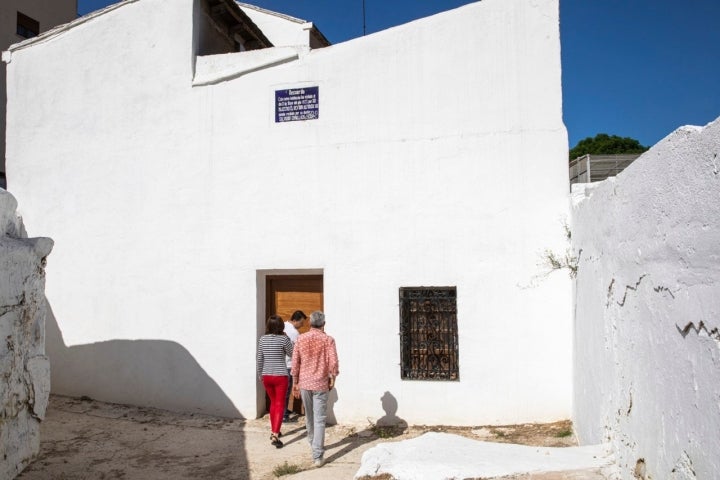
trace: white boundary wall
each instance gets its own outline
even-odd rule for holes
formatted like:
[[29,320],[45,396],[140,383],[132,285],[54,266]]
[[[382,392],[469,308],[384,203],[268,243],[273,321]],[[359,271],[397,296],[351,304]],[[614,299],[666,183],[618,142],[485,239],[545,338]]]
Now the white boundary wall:
[[611,440],[623,479],[632,479],[638,460],[643,459],[646,477],[658,479],[720,479],[720,265],[720,119],[703,128],[684,126],[665,138],[616,177],[592,186],[582,193],[571,218],[575,251],[581,250],[577,281],[575,344],[575,396],[574,419],[578,437],[586,445]]
[[[342,369],[331,408],[338,421],[363,421],[384,415],[381,399],[387,391],[398,402],[397,416],[410,423],[479,424],[558,420],[571,414],[571,281],[558,274],[530,288],[542,251],[564,245],[562,218],[567,215],[567,134],[561,118],[560,48],[557,0],[486,0],[359,39],[314,51],[279,49],[225,55],[199,64],[219,67],[217,81],[193,85],[199,7],[191,0],[139,0],[123,3],[51,36],[13,48],[8,55],[9,88],[8,175],[28,223],[57,241],[46,289],[53,315],[48,336],[55,392],[183,410],[254,417],[263,403],[254,368],[256,344],[265,317],[264,274],[322,272],[328,332],[336,337]],[[460,382],[401,381],[400,376],[398,289],[405,286],[458,286]],[[303,122],[274,123],[274,90],[318,85],[321,118]]]

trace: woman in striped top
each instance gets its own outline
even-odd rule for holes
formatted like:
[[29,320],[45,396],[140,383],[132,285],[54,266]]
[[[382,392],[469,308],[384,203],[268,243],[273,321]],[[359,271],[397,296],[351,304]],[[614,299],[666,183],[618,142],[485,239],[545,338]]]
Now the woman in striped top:
[[293,350],[292,342],[284,333],[284,323],[281,317],[277,315],[272,315],[267,319],[265,334],[259,338],[256,363],[257,375],[261,379],[270,400],[271,444],[278,448],[283,446],[279,438],[283,415],[286,407],[284,403],[288,386],[288,376],[286,361],[286,356],[292,356]]

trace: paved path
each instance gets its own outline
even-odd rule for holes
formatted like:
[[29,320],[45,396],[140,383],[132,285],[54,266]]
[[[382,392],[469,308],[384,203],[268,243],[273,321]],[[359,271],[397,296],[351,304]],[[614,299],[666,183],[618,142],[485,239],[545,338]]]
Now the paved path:
[[[180,414],[154,409],[125,406],[52,395],[46,419],[41,426],[41,455],[22,472],[18,480],[82,480],[115,479],[132,480],[229,479],[268,480],[276,478],[272,471],[286,463],[304,470],[281,478],[285,480],[323,480],[352,479],[359,468],[362,452],[379,443],[409,438],[420,433],[410,433],[394,439],[380,439],[372,430],[364,427],[334,426],[328,428],[326,442],[326,465],[318,469],[312,468],[310,450],[302,423],[283,425],[285,448],[277,449],[270,445],[268,420],[264,419],[254,420],[237,420],[199,415]],[[605,480],[599,471],[588,471],[509,477],[524,480]]]

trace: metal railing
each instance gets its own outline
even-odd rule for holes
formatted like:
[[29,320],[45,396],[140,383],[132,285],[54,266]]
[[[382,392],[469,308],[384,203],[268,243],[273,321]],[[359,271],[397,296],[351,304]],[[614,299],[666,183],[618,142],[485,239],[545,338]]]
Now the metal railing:
[[630,165],[630,164],[642,154],[591,155],[587,154],[570,161],[569,166],[569,174],[570,184],[581,183],[590,183],[604,180],[609,177],[617,175]]

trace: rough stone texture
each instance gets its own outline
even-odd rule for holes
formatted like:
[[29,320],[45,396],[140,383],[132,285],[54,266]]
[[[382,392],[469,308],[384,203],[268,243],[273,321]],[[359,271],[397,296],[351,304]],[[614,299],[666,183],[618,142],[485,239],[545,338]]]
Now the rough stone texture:
[[612,442],[623,479],[720,479],[720,326],[720,119],[704,127],[682,127],[666,137],[618,176],[581,191],[572,216],[573,245],[579,260],[576,291],[574,427],[581,443]]
[[27,238],[21,220],[16,214],[17,202],[11,194],[0,188],[0,478],[9,479],[17,475],[39,451],[39,423],[44,417],[48,402],[50,386],[50,369],[48,359],[45,355],[44,337],[46,306],[44,291],[45,276],[44,267],[46,259],[54,244],[50,238]]

